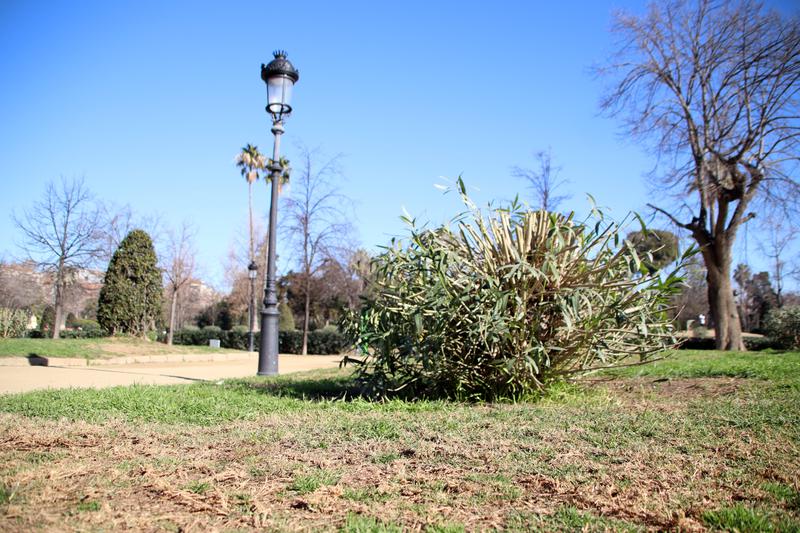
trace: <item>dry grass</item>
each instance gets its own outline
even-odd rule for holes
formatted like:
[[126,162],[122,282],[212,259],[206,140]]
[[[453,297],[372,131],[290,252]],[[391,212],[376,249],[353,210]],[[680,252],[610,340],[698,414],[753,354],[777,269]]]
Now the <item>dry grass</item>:
[[2,531],[128,529],[149,531],[310,530],[381,531],[394,529],[439,531],[480,530],[706,530],[709,512],[741,504],[771,518],[778,529],[797,530],[800,518],[800,439],[798,434],[797,389],[778,382],[770,393],[767,382],[734,378],[688,378],[668,380],[642,378],[595,379],[534,404],[476,405],[441,403],[372,406],[322,400],[308,401],[303,409],[268,412],[254,420],[225,422],[208,426],[113,419],[103,423],[32,418],[0,413],[0,474],[3,500],[0,527]]

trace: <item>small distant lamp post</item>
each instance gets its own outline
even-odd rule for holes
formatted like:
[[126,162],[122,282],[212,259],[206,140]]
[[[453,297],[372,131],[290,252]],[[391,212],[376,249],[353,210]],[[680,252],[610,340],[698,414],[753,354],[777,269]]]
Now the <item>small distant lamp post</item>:
[[257,277],[258,266],[252,261],[248,266],[248,276],[250,284],[249,309],[249,322],[248,345],[248,351],[254,351],[254,333],[256,316],[254,307],[255,289],[255,281]]
[[288,60],[286,52],[280,50],[273,53],[274,59],[266,65],[261,64],[261,78],[266,83],[268,100],[266,111],[271,115],[273,122],[271,130],[274,136],[274,145],[272,161],[268,168],[271,182],[271,199],[269,215],[267,275],[263,306],[261,312],[261,331],[259,353],[258,375],[278,375],[279,319],[278,302],[276,286],[276,243],[278,191],[282,170],[280,163],[280,136],[284,133],[283,119],[289,116],[292,110],[290,103],[292,88],[299,78],[299,73]]

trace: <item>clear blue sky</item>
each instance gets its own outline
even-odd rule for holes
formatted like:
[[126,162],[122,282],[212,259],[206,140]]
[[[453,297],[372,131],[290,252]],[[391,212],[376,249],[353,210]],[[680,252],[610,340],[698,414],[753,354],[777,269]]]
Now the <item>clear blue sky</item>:
[[[285,49],[302,75],[294,93],[295,112],[286,125],[285,154],[292,160],[300,143],[344,155],[342,191],[356,202],[358,237],[365,248],[372,249],[404,231],[398,217],[404,208],[423,219],[444,220],[458,208],[432,185],[462,174],[478,202],[510,198],[524,189],[509,171],[512,165],[533,166],[533,152],[550,146],[574,197],[563,207],[584,210],[586,191],[619,216],[648,202],[644,175],[654,163],[645,150],[618,135],[618,123],[597,114],[602,85],[588,71],[593,64],[604,62],[613,45],[609,29],[612,12],[619,8],[641,13],[644,1],[538,2],[223,2],[56,2],[4,0],[0,6],[0,257],[18,256],[10,213],[32,204],[48,181],[62,176],[84,176],[88,187],[101,199],[131,206],[139,214],[160,213],[169,226],[192,219],[198,230],[199,260],[208,281],[221,288],[225,258],[236,236],[246,231],[247,188],[232,159],[248,141],[270,154],[272,143],[259,68],[277,48]],[[267,191],[259,183],[256,201],[257,212],[267,215]],[[791,0],[768,2],[786,12],[796,8]],[[280,250],[283,271],[290,266],[287,250]]]

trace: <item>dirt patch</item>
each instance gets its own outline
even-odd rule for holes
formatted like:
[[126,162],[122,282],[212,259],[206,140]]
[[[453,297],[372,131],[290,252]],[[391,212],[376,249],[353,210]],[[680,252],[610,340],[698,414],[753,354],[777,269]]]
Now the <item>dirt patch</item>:
[[726,377],[712,378],[679,378],[673,379],[645,377],[638,378],[585,380],[582,382],[592,387],[598,387],[609,391],[622,398],[631,400],[654,396],[660,398],[680,401],[701,398],[711,399],[733,395],[747,383],[747,379]]

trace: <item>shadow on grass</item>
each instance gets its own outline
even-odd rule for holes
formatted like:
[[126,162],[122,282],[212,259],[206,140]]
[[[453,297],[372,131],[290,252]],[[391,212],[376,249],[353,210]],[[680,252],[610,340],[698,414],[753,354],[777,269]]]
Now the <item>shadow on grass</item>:
[[324,376],[311,376],[300,378],[291,376],[261,379],[228,380],[225,385],[229,387],[266,394],[277,397],[319,401],[350,401],[357,398],[365,398],[361,384],[356,381],[352,375]]

